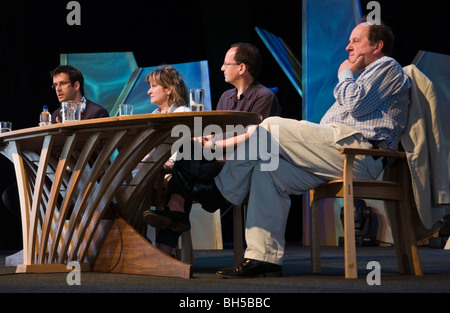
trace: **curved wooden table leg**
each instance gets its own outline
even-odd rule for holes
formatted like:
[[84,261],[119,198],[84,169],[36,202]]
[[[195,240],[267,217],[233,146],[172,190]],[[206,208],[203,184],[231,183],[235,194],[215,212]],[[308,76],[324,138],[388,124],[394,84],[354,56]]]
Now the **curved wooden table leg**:
[[156,248],[146,239],[142,236],[123,219],[119,217],[112,227],[101,249],[92,271],[104,272],[158,276],[188,278],[192,278],[192,266],[177,260],[167,255]]
[[[172,135],[175,126],[182,125],[187,139],[191,138],[192,130],[202,129],[207,125],[217,125],[223,128],[230,124],[239,125],[259,124],[262,119],[260,115],[244,112],[217,112],[143,114],[134,116],[114,117],[37,127],[0,134],[0,152],[14,163],[21,209],[23,236],[23,264],[18,266],[16,272],[43,273],[72,271],[66,268],[68,261],[79,261],[82,270],[98,270],[111,272],[189,278],[192,274],[191,265],[179,261],[166,255],[155,247],[136,231],[142,223],[141,218],[142,211],[148,204],[148,199],[152,192],[154,183],[164,163],[170,155],[172,146],[176,141],[184,139],[176,132]],[[135,168],[150,151],[153,151],[150,159],[139,170],[131,183],[137,187],[123,187],[123,183],[128,180]],[[110,220],[111,207],[118,208],[117,220]]]

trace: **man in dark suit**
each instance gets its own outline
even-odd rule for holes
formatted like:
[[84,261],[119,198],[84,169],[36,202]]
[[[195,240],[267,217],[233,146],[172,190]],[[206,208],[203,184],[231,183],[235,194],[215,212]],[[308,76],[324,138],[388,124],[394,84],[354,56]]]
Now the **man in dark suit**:
[[[109,117],[108,111],[101,106],[89,100],[84,97],[84,78],[81,72],[77,69],[69,65],[61,65],[49,73],[53,80],[53,87],[60,103],[67,101],[77,101],[82,103],[81,110],[81,120],[105,117]],[[59,108],[52,113],[52,124],[62,122],[61,108]]]
[[[53,87],[60,102],[69,101],[77,101],[82,103],[82,107],[81,120],[105,117],[109,117],[109,114],[107,110],[101,106],[89,100],[84,97],[84,78],[81,72],[77,69],[68,65],[62,65],[64,66],[59,66],[49,73],[53,79]],[[3,205],[13,214],[12,216],[19,218],[14,220],[20,225],[20,207],[17,186],[14,184],[7,187],[2,194]],[[59,108],[52,113],[52,124],[59,123],[62,121],[61,108]],[[3,212],[0,211],[0,216],[4,216]],[[19,248],[20,242],[17,246],[11,248]],[[0,249],[2,246],[0,241],[0,243]]]

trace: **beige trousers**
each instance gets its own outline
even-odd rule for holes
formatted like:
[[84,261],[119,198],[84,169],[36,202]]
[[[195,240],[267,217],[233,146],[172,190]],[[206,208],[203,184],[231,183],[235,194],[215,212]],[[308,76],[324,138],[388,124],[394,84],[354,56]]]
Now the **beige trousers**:
[[[221,172],[215,179],[217,186],[226,199],[235,204],[241,204],[249,194],[249,200],[246,221],[246,234],[247,249],[244,257],[276,264],[282,264],[284,254],[285,236],[285,229],[290,207],[290,195],[300,195],[324,182],[342,177],[343,156],[339,152],[342,147],[352,147],[371,148],[372,146],[359,132],[345,125],[321,125],[305,121],[301,121],[276,117],[272,117],[263,121],[255,132],[246,143],[239,147],[240,153],[236,152],[234,160],[228,160]],[[372,179],[378,177],[383,167],[381,159],[375,161],[372,157],[362,157],[355,160],[354,177],[361,179]],[[267,147],[272,149],[268,152],[261,151]],[[277,166],[267,167],[269,162]],[[255,158],[255,148],[259,152]],[[266,158],[269,154],[271,159]],[[257,142],[258,146],[253,145]]]

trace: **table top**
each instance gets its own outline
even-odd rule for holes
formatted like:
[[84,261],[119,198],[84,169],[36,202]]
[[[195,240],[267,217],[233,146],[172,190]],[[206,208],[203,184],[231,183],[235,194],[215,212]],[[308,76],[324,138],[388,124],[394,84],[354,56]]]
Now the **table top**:
[[20,140],[24,146],[31,150],[39,150],[42,146],[40,141],[35,138],[42,138],[47,135],[55,135],[59,134],[65,136],[75,133],[90,133],[94,131],[99,131],[106,132],[110,130],[111,134],[118,130],[125,129],[133,129],[154,128],[172,128],[177,125],[185,125],[191,129],[195,126],[196,118],[201,118],[202,126],[209,125],[217,125],[225,131],[227,125],[241,125],[245,126],[253,124],[259,124],[262,119],[261,115],[254,113],[235,111],[204,111],[200,112],[190,112],[147,114],[143,114],[128,116],[119,116],[85,120],[73,122],[54,124],[46,126],[38,126],[29,128],[14,130],[10,132],[0,134],[0,150],[4,147],[7,142]]
[[127,116],[121,116],[101,118],[54,124],[46,126],[39,126],[15,130],[5,133],[0,134],[0,140],[15,138],[36,133],[48,132],[66,130],[75,130],[108,126],[120,125],[121,126],[141,124],[150,125],[158,125],[172,127],[176,124],[185,124],[191,127],[195,117],[200,117],[205,118],[208,124],[216,124],[220,126],[242,124],[242,125],[259,124],[262,118],[259,114],[249,112],[233,111],[203,111],[201,112],[188,112],[170,113],[148,114],[143,114]]

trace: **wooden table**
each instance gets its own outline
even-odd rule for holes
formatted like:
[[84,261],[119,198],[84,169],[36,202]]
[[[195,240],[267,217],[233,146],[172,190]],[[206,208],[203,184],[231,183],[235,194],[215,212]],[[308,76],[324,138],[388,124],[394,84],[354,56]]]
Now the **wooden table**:
[[[191,129],[202,129],[209,125],[218,125],[225,131],[227,125],[239,125],[260,124],[261,116],[253,113],[225,111],[197,112],[136,115],[96,119],[24,129],[0,134],[0,152],[14,163],[20,201],[23,236],[23,263],[17,266],[16,273],[68,272],[67,264],[72,261],[78,262],[83,270],[189,278],[192,274],[191,265],[177,260],[159,251],[145,236],[146,225],[142,222],[142,212],[150,207],[156,179],[161,173],[162,166],[170,157],[172,144],[179,140],[171,135],[174,125],[185,125]],[[141,165],[140,161],[152,150],[151,159]],[[140,168],[134,179],[131,173],[140,164]]]

